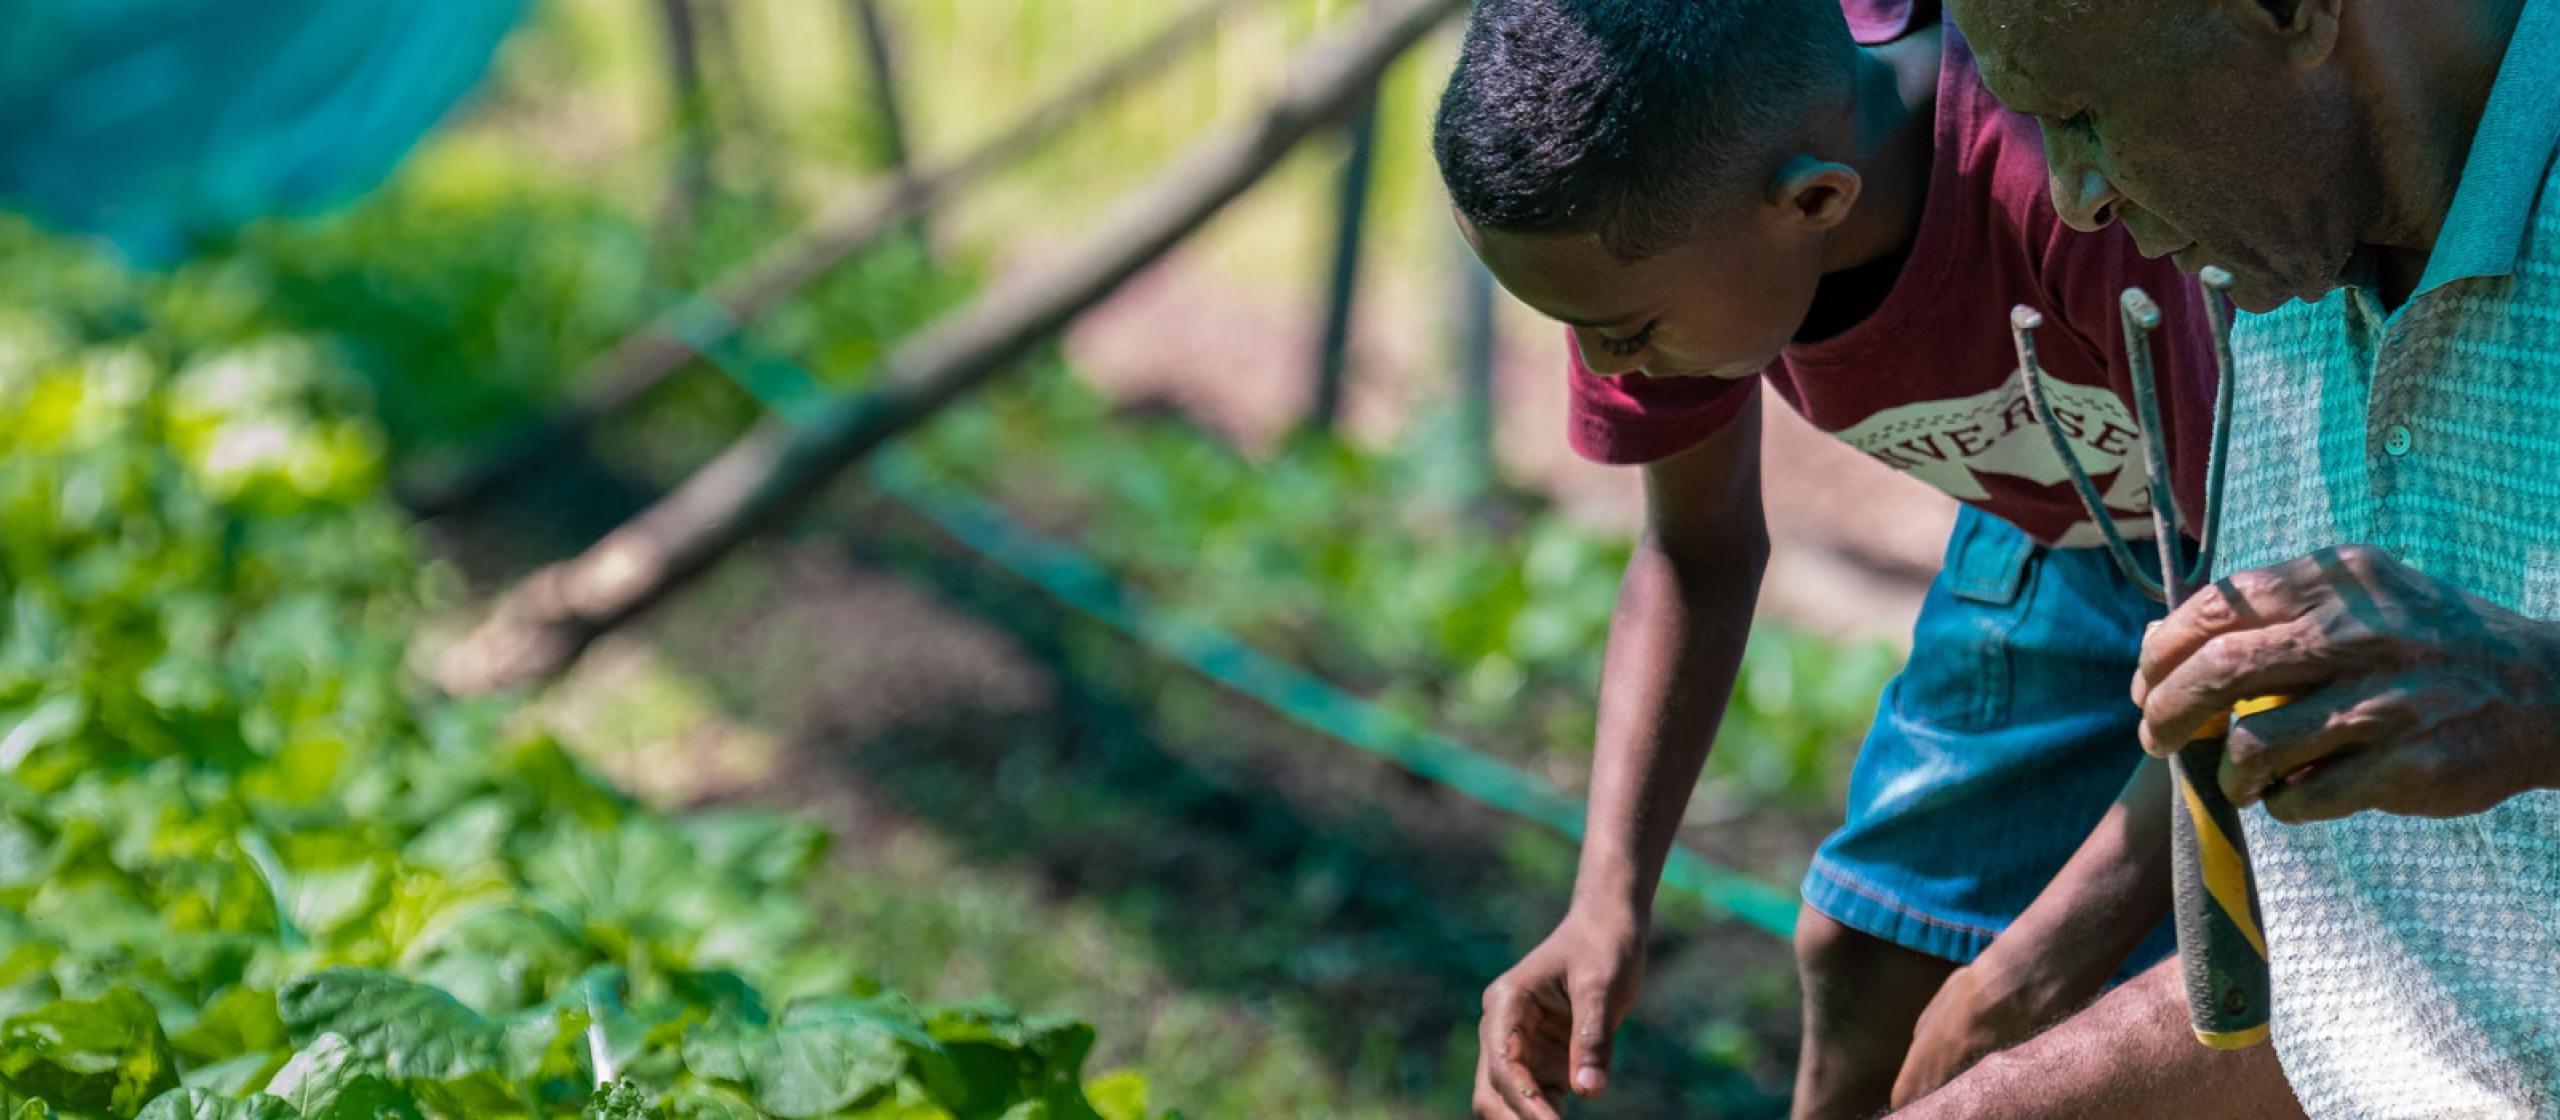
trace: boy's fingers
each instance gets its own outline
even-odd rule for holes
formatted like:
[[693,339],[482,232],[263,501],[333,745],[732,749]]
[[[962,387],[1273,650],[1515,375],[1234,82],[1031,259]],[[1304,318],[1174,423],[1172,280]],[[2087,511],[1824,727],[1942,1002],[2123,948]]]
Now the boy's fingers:
[[1491,1081],[1488,1055],[1480,1046],[1471,1102],[1472,1116],[1477,1120],[1510,1120],[1507,1106],[1502,1105]]
[[1480,1060],[1488,1071],[1492,1090],[1502,1107],[1519,1120],[1558,1120],[1556,1113],[1546,1102],[1547,1093],[1531,1070],[1530,1061],[1539,1043],[1530,1037],[1532,1026],[1528,1000],[1522,990],[1507,981],[1498,981],[1485,993],[1485,1014],[1480,1023]]
[[1494,1077],[1495,1057],[1489,1052],[1480,1050],[1473,1102],[1473,1112],[1477,1120],[1523,1120],[1522,1115],[1515,1110]]
[[1499,1054],[1499,1040],[1516,1025],[1519,1015],[1518,1007],[1520,994],[1511,981],[1506,978],[1498,980],[1486,989],[1482,1003],[1483,1014],[1479,1021],[1479,1041],[1483,1052],[1488,1055]]
[[1559,1120],[1559,1115],[1553,1106],[1549,1087],[1542,1086],[1524,1061],[1498,1055],[1491,1059],[1492,1087],[1501,1105],[1520,1120]]
[[1584,981],[1576,984],[1571,994],[1571,1042],[1569,1054],[1569,1074],[1571,1090],[1581,1096],[1596,1097],[1606,1089],[1611,1059],[1613,1033],[1608,1001],[1608,989],[1605,981]]

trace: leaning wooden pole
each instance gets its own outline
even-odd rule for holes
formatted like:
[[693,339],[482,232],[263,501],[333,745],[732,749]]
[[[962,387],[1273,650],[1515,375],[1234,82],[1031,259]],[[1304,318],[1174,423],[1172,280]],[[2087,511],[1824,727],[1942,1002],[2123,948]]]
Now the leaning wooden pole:
[[667,596],[864,455],[990,379],[1175,246],[1273,169],[1302,139],[1351,112],[1393,60],[1468,0],[1382,0],[1381,18],[1309,49],[1294,62],[1286,89],[1255,121],[1198,144],[1163,176],[1127,200],[1094,236],[1056,262],[1006,281],[901,345],[882,361],[877,389],[812,410],[798,425],[768,419],[666,496],[578,556],[535,572],[503,596],[491,617],[446,656],[438,674],[448,689],[463,694],[536,683],[562,672],[593,639]]
[[1171,58],[1215,29],[1230,11],[1257,0],[1202,0],[1150,38],[1082,76],[990,140],[942,163],[928,162],[860,192],[815,219],[810,225],[712,284],[703,304],[672,308],[627,336],[571,376],[568,399],[552,413],[494,441],[497,450],[401,481],[399,499],[422,517],[445,513],[479,502],[493,490],[564,448],[577,446],[599,422],[624,410],[694,361],[697,346],[715,346],[845,261],[913,224],[943,197],[1031,152],[1061,134],[1096,104],[1160,71]]

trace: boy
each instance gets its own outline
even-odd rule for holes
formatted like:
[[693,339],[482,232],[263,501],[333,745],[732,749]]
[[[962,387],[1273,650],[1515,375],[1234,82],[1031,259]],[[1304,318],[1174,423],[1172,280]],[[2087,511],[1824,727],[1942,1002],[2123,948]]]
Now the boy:
[[2213,387],[2208,324],[2191,282],[2117,233],[2073,234],[2053,212],[2035,122],[2003,111],[1980,86],[1967,47],[1924,5],[1828,0],[1480,0],[1437,122],[1435,150],[1469,243],[1510,292],[1573,332],[1571,443],[1587,458],[1644,467],[1648,523],[1625,577],[1607,651],[1586,841],[1572,905],[1556,932],[1487,990],[1475,1110],[1502,1119],[1556,1117],[1555,1097],[1604,1089],[1610,1036],[1634,1000],[1659,871],[1730,692],[1767,549],[1758,482],[1758,388],[1763,382],[1817,426],[1966,503],[1915,631],[1910,662],[1888,690],[1851,779],[1847,819],[1812,861],[1796,938],[1806,1017],[1794,1099],[1797,1117],[1869,1116],[2074,1010],[2114,976],[2169,953],[2165,778],[2141,767],[2128,685],[2154,605],[2112,565],[2018,387],[2006,311],[2023,302],[2047,313],[2041,349],[2059,419],[2128,538],[2149,536],[2144,477],[2115,300],[2136,283],[2163,303],[2162,378],[2178,501],[2200,508]]

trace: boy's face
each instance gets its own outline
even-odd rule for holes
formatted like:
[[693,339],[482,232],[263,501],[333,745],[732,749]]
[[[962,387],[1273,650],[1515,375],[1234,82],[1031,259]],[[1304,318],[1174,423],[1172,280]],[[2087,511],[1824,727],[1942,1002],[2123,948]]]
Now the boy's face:
[[1509,292],[1534,309],[1569,326],[1587,367],[1604,376],[1745,378],[1774,361],[1807,317],[1821,274],[1819,241],[1792,235],[1775,219],[1721,224],[1713,235],[1697,237],[1642,261],[1627,262],[1612,254],[1594,234],[1517,234],[1475,228],[1460,217],[1460,228],[1490,271]]

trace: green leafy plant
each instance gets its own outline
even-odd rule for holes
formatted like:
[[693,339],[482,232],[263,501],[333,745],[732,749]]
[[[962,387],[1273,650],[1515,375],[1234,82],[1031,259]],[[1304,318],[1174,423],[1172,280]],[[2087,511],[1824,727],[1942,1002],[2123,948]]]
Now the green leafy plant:
[[657,1117],[1142,1118],[1146,1107],[1125,1076],[1097,1100],[1083,1089],[1090,1029],[989,1004],[922,1008],[869,982],[819,938],[800,892],[826,841],[813,826],[754,812],[667,817],[636,806],[495,705],[461,705],[426,694],[403,669],[404,650],[426,607],[422,567],[404,519],[381,498],[383,441],[367,417],[367,388],[323,345],[266,324],[234,261],[161,278],[126,278],[23,228],[0,227],[10,274],[78,277],[59,313],[14,300],[0,323],[0,635],[0,1102],[16,1116],[357,1120],[361,1118]]

